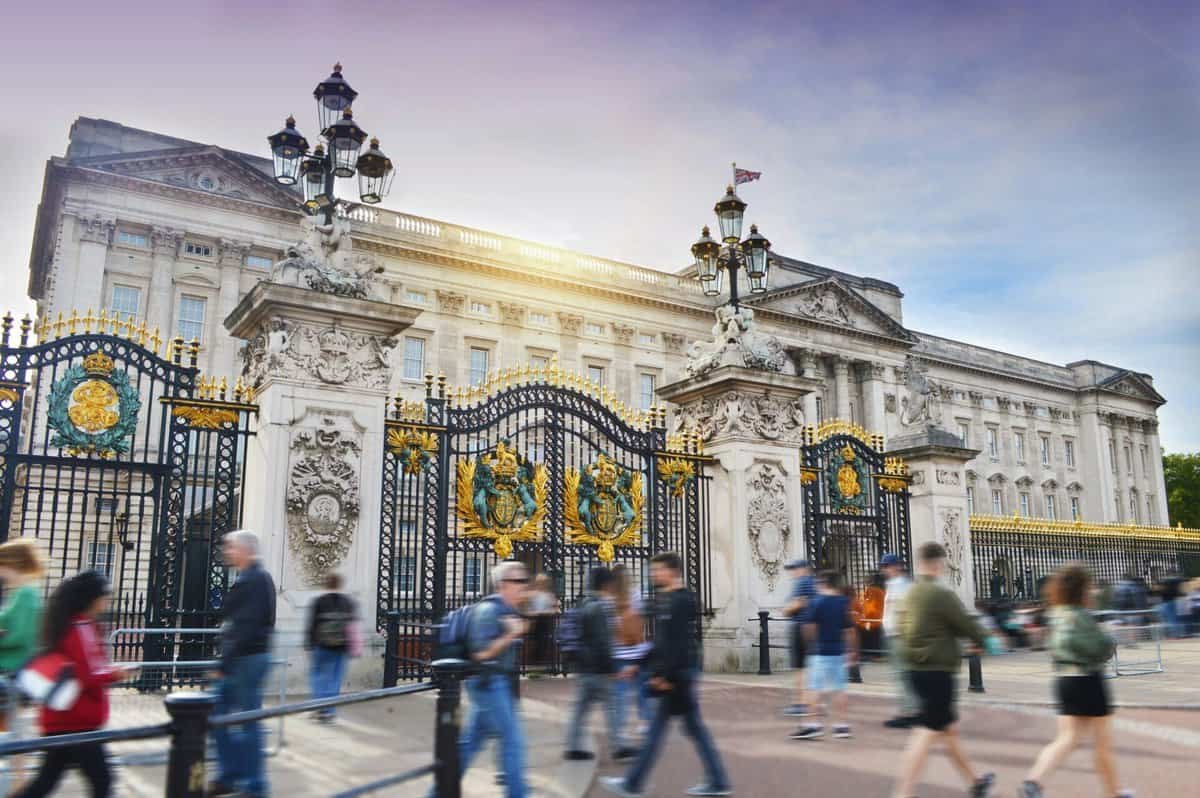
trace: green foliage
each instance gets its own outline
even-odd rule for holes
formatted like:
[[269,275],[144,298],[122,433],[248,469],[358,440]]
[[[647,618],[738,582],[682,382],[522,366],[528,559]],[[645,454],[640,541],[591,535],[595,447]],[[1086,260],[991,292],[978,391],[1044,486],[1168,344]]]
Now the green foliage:
[[1181,524],[1185,527],[1200,528],[1200,452],[1189,454],[1166,454],[1163,458],[1164,473],[1168,504],[1168,508],[1171,525]]

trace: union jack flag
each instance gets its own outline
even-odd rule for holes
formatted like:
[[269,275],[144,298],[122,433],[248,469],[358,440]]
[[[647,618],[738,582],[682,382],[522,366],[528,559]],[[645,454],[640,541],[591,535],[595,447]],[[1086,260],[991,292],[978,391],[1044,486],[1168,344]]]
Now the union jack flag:
[[735,185],[751,182],[757,180],[761,177],[762,172],[752,171],[740,168],[735,168],[734,172]]

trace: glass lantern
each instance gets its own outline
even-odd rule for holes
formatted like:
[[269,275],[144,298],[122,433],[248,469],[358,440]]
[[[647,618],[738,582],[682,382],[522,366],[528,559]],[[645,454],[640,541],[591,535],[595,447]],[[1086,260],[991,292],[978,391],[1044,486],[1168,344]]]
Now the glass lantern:
[[736,195],[733,186],[727,186],[726,194],[713,206],[718,218],[721,237],[725,243],[734,244],[740,240],[744,214],[747,204]]
[[353,120],[352,110],[347,107],[342,112],[341,118],[323,131],[323,135],[329,142],[334,174],[338,177],[352,177],[355,173],[360,149],[367,136],[366,132]]
[[336,63],[330,77],[318,84],[313,93],[313,98],[317,100],[320,129],[325,130],[336,123],[345,109],[351,107],[358,94],[344,79],[342,75],[342,64]]
[[690,248],[695,260],[698,279],[705,283],[716,279],[720,266],[719,261],[720,245],[711,238],[709,229],[706,225],[702,231],[702,237]]
[[295,127],[295,119],[289,115],[285,122],[285,127],[267,138],[272,151],[275,178],[277,182],[283,185],[294,185],[297,181],[297,175],[301,160],[308,148],[308,143]]
[[357,159],[357,169],[359,176],[361,202],[368,204],[379,204],[388,193],[395,172],[391,161],[379,148],[379,140],[372,137],[369,149]]

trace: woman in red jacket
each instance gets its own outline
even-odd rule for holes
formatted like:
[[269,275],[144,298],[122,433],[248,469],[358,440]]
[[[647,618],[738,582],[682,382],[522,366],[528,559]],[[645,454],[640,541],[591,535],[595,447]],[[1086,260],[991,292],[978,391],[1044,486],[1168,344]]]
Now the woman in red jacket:
[[[132,671],[113,665],[107,658],[95,619],[107,609],[110,591],[108,579],[97,571],[85,571],[60,583],[49,599],[45,613],[42,634],[43,651],[54,651],[66,657],[74,666],[74,674],[80,685],[80,695],[72,707],[58,712],[44,705],[41,710],[41,723],[44,734],[48,736],[97,730],[107,723],[109,713],[108,686],[127,677]],[[92,798],[106,798],[111,795],[112,780],[104,745],[96,742],[48,750],[37,777],[17,794],[15,798],[38,798],[52,793],[68,766],[78,766],[90,785]]]

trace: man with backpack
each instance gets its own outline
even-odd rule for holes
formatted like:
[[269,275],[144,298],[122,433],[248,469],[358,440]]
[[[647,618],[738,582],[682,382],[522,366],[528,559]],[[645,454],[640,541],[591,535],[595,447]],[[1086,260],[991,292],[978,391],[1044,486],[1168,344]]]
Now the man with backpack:
[[565,760],[593,760],[596,754],[584,748],[583,741],[587,718],[594,703],[602,703],[606,709],[611,751],[615,761],[630,759],[635,753],[634,749],[623,746],[612,691],[612,679],[616,669],[613,654],[614,597],[615,576],[608,568],[598,567],[591,571],[589,577],[589,593],[577,611],[578,642],[575,653],[576,668],[578,672],[576,696],[567,734]]
[[461,730],[459,742],[460,769],[464,772],[489,737],[499,737],[501,762],[507,798],[526,798],[528,792],[525,781],[525,741],[510,682],[517,669],[516,644],[527,632],[527,623],[519,613],[530,580],[525,566],[517,561],[503,561],[493,568],[491,574],[493,593],[474,605],[451,614],[445,622],[439,644],[438,657],[457,656],[470,659],[479,670],[464,682],[470,702],[467,719]]
[[[353,600],[341,591],[342,577],[336,573],[329,573],[323,582],[327,592],[318,597],[312,604],[307,627],[306,647],[310,652],[310,683],[312,699],[336,697],[340,691],[350,648],[352,627],[355,622],[356,612]],[[333,707],[315,711],[314,718],[321,722],[330,723],[336,718]]]

